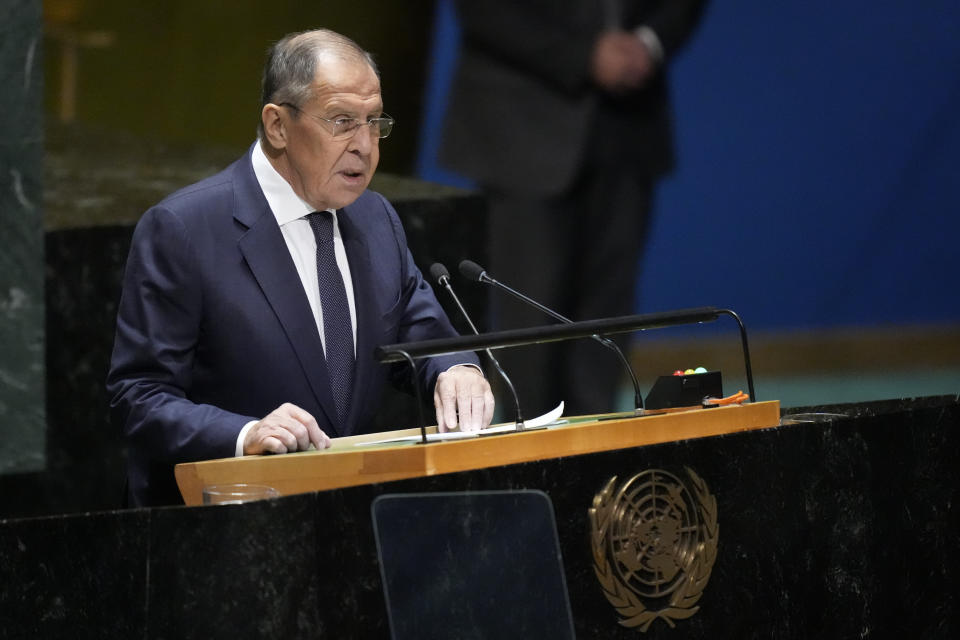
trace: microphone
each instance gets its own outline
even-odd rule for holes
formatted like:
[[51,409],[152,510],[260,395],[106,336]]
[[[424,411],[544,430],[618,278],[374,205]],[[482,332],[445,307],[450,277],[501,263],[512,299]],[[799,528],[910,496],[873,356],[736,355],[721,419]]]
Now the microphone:
[[[467,279],[491,285],[504,291],[518,299],[536,308],[542,312],[565,324],[571,324],[573,321],[510,287],[490,277],[484,268],[471,260],[462,260],[459,265],[460,272]],[[616,353],[629,375],[633,385],[635,394],[635,404],[634,415],[644,415],[642,396],[639,384],[629,363],[622,351],[615,342],[606,337],[594,334],[592,338]]]
[[[474,334],[479,336],[479,332],[454,291],[450,281],[450,273],[442,263],[434,263],[430,268],[430,275],[440,286],[446,289]],[[492,353],[489,348],[483,350],[506,384],[514,400],[516,413],[516,431],[524,431],[524,423],[521,412],[519,400],[513,384],[508,376]]]

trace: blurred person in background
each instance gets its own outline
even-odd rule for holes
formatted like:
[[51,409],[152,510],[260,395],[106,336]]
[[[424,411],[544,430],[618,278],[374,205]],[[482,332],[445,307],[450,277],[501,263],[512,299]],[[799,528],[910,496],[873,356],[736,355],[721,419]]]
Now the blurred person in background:
[[[704,0],[490,0],[455,3],[462,32],[461,50],[444,127],[439,163],[478,182],[488,196],[490,275],[576,321],[633,314],[639,261],[645,243],[655,181],[673,168],[674,158],[666,73],[669,61],[693,32],[703,9]],[[567,415],[612,411],[624,372],[613,355],[593,340],[503,350],[501,361],[515,381],[524,411],[534,416],[565,400]],[[545,315],[495,291],[491,299],[492,329],[507,329],[551,323]]]

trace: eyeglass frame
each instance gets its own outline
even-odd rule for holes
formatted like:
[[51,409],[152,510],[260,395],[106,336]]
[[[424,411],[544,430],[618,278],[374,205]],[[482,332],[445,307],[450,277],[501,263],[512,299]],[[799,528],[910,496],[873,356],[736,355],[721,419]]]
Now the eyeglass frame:
[[[364,126],[370,127],[369,131],[372,133],[376,131],[378,140],[387,138],[392,131],[395,120],[387,114],[382,114],[376,118],[372,118],[364,122],[356,118],[348,117],[331,119],[312,114],[289,102],[282,102],[277,106],[286,106],[315,119],[326,122],[332,126],[331,134],[334,139],[347,139],[352,137]],[[356,126],[345,132],[338,134],[336,132],[337,128],[342,126],[344,121],[352,121],[356,123]],[[388,128],[386,134],[380,135],[382,128],[382,123],[387,123]],[[375,123],[377,125],[376,129],[372,128]]]

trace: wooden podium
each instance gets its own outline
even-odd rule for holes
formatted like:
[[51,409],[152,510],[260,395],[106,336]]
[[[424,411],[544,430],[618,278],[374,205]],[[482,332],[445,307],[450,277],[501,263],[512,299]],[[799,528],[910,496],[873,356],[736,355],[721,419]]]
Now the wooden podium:
[[[954,395],[791,409],[779,419],[776,402],[600,422],[579,421],[553,429],[440,444],[355,447],[346,439],[327,452],[213,461],[181,466],[178,472],[187,501],[197,503],[204,483],[228,481],[266,482],[285,492],[309,492],[222,508],[162,507],[0,520],[0,565],[7,588],[0,588],[0,637],[153,638],[283,637],[390,638],[403,602],[432,605],[432,612],[416,617],[434,630],[414,637],[480,637],[479,626],[503,620],[511,630],[482,638],[545,637],[516,631],[537,612],[563,609],[547,597],[556,565],[561,565],[576,637],[610,640],[712,640],[718,638],[949,638],[960,637],[960,563],[956,497],[960,488],[960,401]],[[699,513],[719,526],[688,550],[717,549],[711,575],[685,611],[689,618],[656,619],[645,634],[621,623],[626,617],[611,600],[609,577],[614,555],[599,556],[595,511],[609,488],[652,473],[679,476],[693,493]],[[512,594],[511,599],[460,596],[462,585],[474,593]],[[463,620],[466,633],[437,622],[438,610],[445,622]],[[650,613],[668,605],[653,598],[641,602]],[[636,491],[628,504],[640,504],[655,492]],[[497,615],[476,616],[490,602],[498,603]],[[532,509],[537,493],[553,514]],[[666,514],[659,506],[644,514]]]
[[282,495],[287,495],[487,468],[546,459],[600,452],[772,427],[779,425],[780,409],[778,400],[706,409],[677,410],[638,417],[610,416],[575,418],[555,427],[434,443],[364,444],[376,441],[420,434],[418,429],[369,434],[335,439],[328,450],[269,456],[249,456],[179,464],[174,472],[186,505],[201,505],[203,486],[230,483],[264,484],[273,487]]

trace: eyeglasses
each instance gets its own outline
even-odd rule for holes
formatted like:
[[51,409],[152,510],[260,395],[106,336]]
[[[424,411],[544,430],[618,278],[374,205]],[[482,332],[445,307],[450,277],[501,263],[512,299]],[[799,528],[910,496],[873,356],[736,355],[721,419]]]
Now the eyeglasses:
[[370,134],[380,139],[388,137],[392,130],[395,121],[386,114],[376,118],[372,118],[364,122],[354,118],[346,117],[330,119],[308,113],[291,103],[283,102],[279,106],[286,106],[313,118],[330,124],[333,139],[351,138],[363,126],[367,126]]

